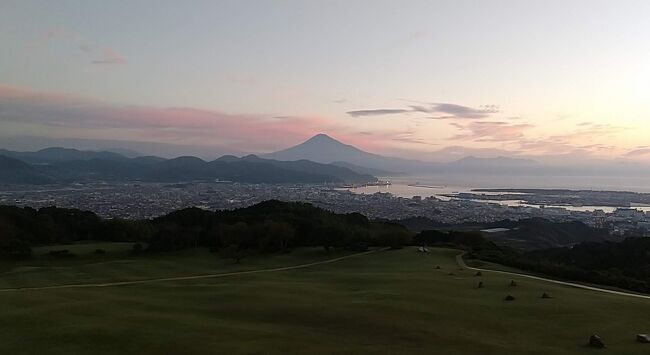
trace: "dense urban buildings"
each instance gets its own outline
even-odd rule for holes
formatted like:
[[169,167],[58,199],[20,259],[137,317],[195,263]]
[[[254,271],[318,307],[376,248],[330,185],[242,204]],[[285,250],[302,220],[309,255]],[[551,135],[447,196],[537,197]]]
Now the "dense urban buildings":
[[413,217],[425,217],[437,222],[449,224],[494,222],[507,219],[516,220],[534,217],[541,217],[554,221],[581,221],[594,227],[609,228],[611,233],[622,234],[628,231],[635,231],[645,235],[650,226],[650,213],[632,208],[611,209],[608,213],[601,209],[578,211],[567,208],[524,205],[509,206],[498,202],[455,198],[415,196],[411,198],[399,197],[388,193],[360,194],[352,192],[337,185],[216,183],[195,182],[178,184],[138,183],[110,184],[99,183],[41,187],[25,186],[8,186],[0,194],[0,204],[27,206],[37,208],[51,206],[76,208],[93,211],[105,218],[147,219],[162,215],[181,208],[197,207],[209,210],[231,209],[248,206],[270,199],[308,202],[338,213],[358,212],[373,218],[398,220]]

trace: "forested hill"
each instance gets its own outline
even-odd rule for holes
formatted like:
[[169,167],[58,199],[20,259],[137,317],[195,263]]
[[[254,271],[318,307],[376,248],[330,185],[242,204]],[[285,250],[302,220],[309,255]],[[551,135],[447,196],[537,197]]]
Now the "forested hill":
[[531,218],[509,223],[496,224],[496,225],[511,229],[506,232],[493,234],[488,237],[499,244],[513,247],[524,250],[532,250],[571,246],[583,242],[595,242],[613,240],[621,241],[621,237],[610,236],[606,229],[601,229],[593,228],[579,221],[561,222],[555,222],[540,218]]
[[606,284],[621,288],[631,289],[639,292],[650,293],[650,238],[642,237],[631,237],[619,242],[587,242],[578,244],[570,248],[555,248],[535,251],[527,253],[519,262],[520,266],[539,272],[553,274],[565,278],[601,284]]
[[484,237],[498,244],[521,250],[534,250],[561,247],[569,247],[582,242],[622,241],[622,237],[610,235],[606,229],[593,228],[579,221],[556,222],[539,217],[517,220],[505,220],[487,223],[444,224],[424,217],[412,217],[394,222],[400,224],[415,232],[430,230],[483,230],[501,228],[505,230],[497,233],[485,233]]
[[577,244],[571,247],[553,248],[524,252],[518,251],[509,247],[498,245],[486,239],[478,232],[445,232],[432,230],[422,232],[413,237],[414,243],[423,245],[452,247],[467,250],[469,259],[476,259],[514,267],[531,272],[567,280],[578,281],[604,285],[646,293],[650,293],[650,238],[631,237],[619,242],[604,241],[600,242],[585,242]]
[[1,155],[0,156],[0,183],[17,184],[45,184],[53,182],[53,180],[49,178],[32,166],[20,160]]
[[[477,231],[446,231],[428,230],[415,235],[402,226],[391,222],[373,221],[358,213],[338,214],[304,203],[270,200],[247,208],[215,212],[194,208],[179,210],[151,220],[136,221],[115,219],[106,221],[91,212],[53,207],[39,209],[0,206],[0,259],[10,260],[29,258],[33,247],[44,245],[59,245],[88,241],[126,241],[136,243],[137,252],[158,253],[200,247],[208,248],[237,262],[251,254],[289,252],[292,248],[317,246],[329,250],[334,248],[361,251],[373,246],[398,248],[407,245],[422,245],[451,247],[468,250],[468,256],[564,279],[609,285],[641,292],[650,292],[650,238],[629,238],[621,242],[595,242],[581,243],[569,248],[554,248],[524,252],[487,240]],[[569,228],[561,230],[584,232],[583,227]]]
[[306,203],[284,202],[271,200],[246,208],[229,211],[212,212],[195,208],[180,210],[152,220],[137,221],[100,219],[93,213],[73,209],[49,208],[37,209],[0,206],[0,258],[20,258],[29,257],[32,246],[64,244],[85,241],[120,241],[141,242],[149,252],[170,251],[196,247],[207,247],[217,251],[226,249],[238,256],[247,253],[285,252],[295,247],[310,246],[364,250],[370,246],[383,246],[400,247],[411,243],[411,233],[401,226],[389,223],[371,221],[361,214],[336,214]]

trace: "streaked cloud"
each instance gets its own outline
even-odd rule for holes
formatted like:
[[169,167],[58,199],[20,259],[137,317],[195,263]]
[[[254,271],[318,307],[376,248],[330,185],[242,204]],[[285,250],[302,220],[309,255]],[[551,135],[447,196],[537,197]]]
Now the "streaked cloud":
[[199,109],[186,107],[169,107],[165,108],[108,104],[97,100],[71,95],[38,92],[22,88],[0,85],[0,127],[19,126],[34,130],[21,133],[25,134],[44,133],[51,135],[79,135],[78,138],[91,137],[98,139],[113,139],[117,136],[130,140],[192,145],[229,145],[234,149],[245,151],[262,151],[285,147],[288,141],[299,141],[321,131],[344,131],[328,119],[320,117],[273,116],[260,114],[231,114],[214,110]]
[[625,156],[630,158],[637,157],[647,156],[650,155],[650,147],[639,147],[641,148],[634,149],[626,153]]
[[80,138],[100,140],[120,138],[126,141],[151,142],[188,146],[217,147],[227,147],[233,151],[256,152],[268,152],[296,144],[318,133],[328,133],[346,142],[372,151],[390,153],[390,148],[396,146],[432,146],[436,143],[419,136],[417,130],[407,127],[395,127],[375,128],[360,135],[357,127],[345,125],[335,119],[318,116],[228,113],[223,111],[188,107],[158,107],[139,105],[123,105],[107,103],[100,100],[69,94],[36,91],[24,88],[0,84],[0,130],[6,134],[10,127],[14,135],[31,136],[41,135],[62,138]]
[[407,113],[411,110],[403,109],[366,109],[364,110],[347,111],[347,114],[353,117],[379,116],[384,115],[392,115],[396,114]]
[[113,50],[109,48],[104,48],[98,58],[92,61],[93,64],[126,64],[127,60],[121,55],[117,53]]
[[[347,114],[353,117],[360,117],[390,115],[411,113],[418,114],[426,114],[429,116],[421,118],[436,119],[481,119],[490,117],[491,115],[499,112],[499,107],[496,105],[484,105],[476,108],[450,103],[420,103],[417,105],[411,105],[406,108],[389,108],[367,109],[348,111]],[[432,117],[431,114],[438,115]]]
[[551,135],[543,137],[531,138],[522,139],[519,143],[522,150],[534,152],[538,154],[563,154],[572,153],[578,151],[585,154],[593,154],[599,152],[603,152],[614,153],[621,149],[611,145],[591,142],[608,141],[613,136],[626,130],[625,127],[589,122],[582,122],[576,124],[575,128],[568,133]]
[[96,48],[92,45],[85,43],[83,43],[83,42],[79,44],[78,47],[82,52],[89,53],[93,52],[95,49]]
[[534,127],[534,125],[526,123],[518,124],[512,124],[508,122],[498,121],[476,121],[465,124],[456,123],[454,126],[462,131],[450,139],[455,140],[470,140],[482,142],[498,142],[517,141],[523,139],[525,131],[526,131]]
[[77,32],[65,27],[56,27],[48,30],[41,34],[31,46],[41,46],[48,43],[61,44],[72,44],[74,48],[84,56],[89,57],[89,63],[94,64],[127,64],[127,59],[121,54],[111,48],[101,46],[86,38]]
[[[287,147],[300,142],[317,133],[324,132],[365,149],[389,155],[399,150],[407,156],[433,157],[430,146],[464,146],[470,148],[499,149],[516,154],[542,155],[546,154],[617,155],[629,158],[647,158],[650,154],[650,146],[640,146],[626,150],[609,143],[608,139],[627,128],[595,122],[577,122],[567,133],[540,135],[538,126],[520,118],[491,118],[499,109],[490,107],[473,108],[454,104],[412,105],[407,108],[358,110],[355,117],[406,113],[413,119],[393,124],[372,125],[372,121],[339,120],[326,117],[288,114],[232,113],[217,110],[188,107],[162,107],[112,104],[90,98],[62,93],[44,92],[0,84],[0,132],[13,135],[104,140],[118,138],[130,141],[147,142],[184,146],[227,147],[233,151],[266,152]],[[440,129],[451,135],[444,139],[430,134],[432,124],[439,128],[441,122],[422,120],[433,111],[452,117],[441,126],[451,126],[458,131]],[[477,119],[488,115],[488,119]]]
[[496,105],[485,105],[478,108],[479,109],[460,105],[447,103],[438,103],[433,106],[429,112],[434,113],[440,113],[447,114],[452,117],[456,118],[467,119],[480,119],[489,117],[492,114],[499,112],[499,107]]

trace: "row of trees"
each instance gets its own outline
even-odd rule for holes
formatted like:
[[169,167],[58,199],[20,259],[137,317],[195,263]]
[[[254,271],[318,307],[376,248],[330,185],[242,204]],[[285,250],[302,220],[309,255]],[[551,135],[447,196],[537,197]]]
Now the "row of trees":
[[336,214],[306,203],[289,203],[271,200],[248,208],[214,212],[193,208],[181,210],[151,220],[137,221],[115,219],[103,220],[91,212],[53,207],[40,209],[0,206],[0,256],[11,257],[24,257],[29,255],[31,246],[72,243],[85,240],[108,241],[125,241],[140,242],[148,245],[148,251],[169,251],[197,247],[208,247],[213,250],[232,251],[233,255],[242,255],[253,251],[265,253],[285,252],[291,248],[305,246],[320,246],[328,250],[335,248],[365,249],[369,246],[383,246],[398,247],[411,243],[411,234],[402,226],[385,222],[372,222],[359,213]]
[[529,252],[505,261],[512,265],[529,270],[568,279],[577,280],[623,288],[646,293],[650,293],[650,238],[630,237],[620,242],[586,242],[578,244],[570,248],[554,248]]
[[102,220],[93,213],[74,209],[65,209],[53,207],[43,208],[39,210],[31,208],[21,208],[10,206],[0,206],[0,257],[17,258],[28,257],[31,253],[31,247],[35,245],[43,245],[62,244],[85,240],[128,241],[139,241],[148,239],[151,233],[150,226],[142,222],[119,220]]
[[420,232],[413,239],[415,244],[435,246],[446,246],[463,249],[468,252],[468,257],[492,262],[563,279],[611,286],[650,294],[650,238],[628,238],[621,242],[613,242],[607,241],[579,243],[572,247],[542,249],[534,251],[522,252],[503,246],[498,246],[492,242],[483,238],[479,232],[446,232],[434,230]]
[[359,213],[343,214],[336,214],[306,203],[288,203],[272,200],[247,208],[228,211],[210,212],[194,208],[181,210],[153,220],[155,231],[150,241],[150,250],[176,250],[196,246],[209,247],[214,250],[225,248],[241,250],[254,250],[262,252],[284,252],[294,247],[311,246],[320,246],[327,250],[336,248],[364,249],[370,246],[386,246],[397,247],[411,243],[411,233],[399,225],[383,222],[372,222]]
[[570,248],[554,248],[521,253],[506,247],[501,247],[485,239],[477,232],[460,232],[424,231],[414,236],[402,226],[388,222],[371,221],[359,213],[336,214],[306,203],[289,203],[271,200],[243,209],[213,212],[194,208],[180,210],[152,220],[136,221],[114,219],[103,220],[91,212],[53,207],[40,209],[0,206],[0,258],[22,258],[30,256],[32,246],[71,243],[81,241],[122,241],[137,242],[147,246],[149,252],[178,250],[199,247],[207,247],[237,261],[252,253],[282,253],[296,247],[319,246],[327,250],[338,248],[365,250],[370,246],[399,247],[406,245],[448,246],[467,250],[469,256],[561,278],[603,284],[643,292],[650,292],[650,238],[629,238],[619,243],[608,242],[582,243]]

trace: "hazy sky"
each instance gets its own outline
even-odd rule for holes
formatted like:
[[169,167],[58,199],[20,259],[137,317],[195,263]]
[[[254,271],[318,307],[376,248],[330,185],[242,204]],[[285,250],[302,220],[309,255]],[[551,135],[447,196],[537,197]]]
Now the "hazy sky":
[[1,0],[0,13],[0,146],[26,136],[53,139],[117,140],[199,146],[218,152],[267,152],[295,144],[321,131],[374,152],[434,160],[460,154],[501,154],[593,156],[607,158],[650,160],[650,1],[486,1],[242,1],[51,1]]

